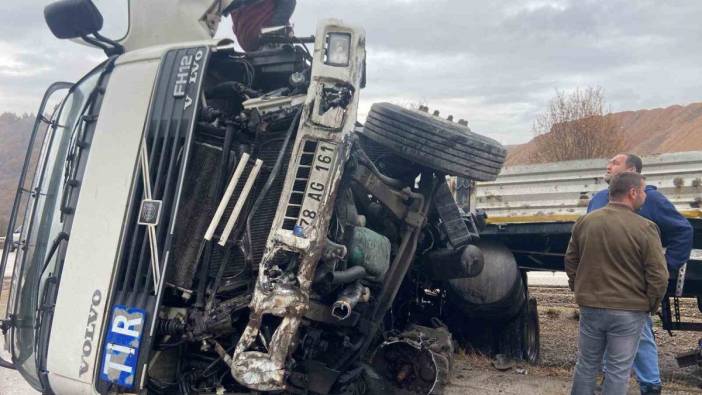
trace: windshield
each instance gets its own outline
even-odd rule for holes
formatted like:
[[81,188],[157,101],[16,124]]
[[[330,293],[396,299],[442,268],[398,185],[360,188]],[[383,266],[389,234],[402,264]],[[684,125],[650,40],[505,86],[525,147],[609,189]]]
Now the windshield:
[[14,314],[12,335],[10,340],[14,364],[29,383],[37,389],[42,389],[37,373],[36,352],[36,330],[39,325],[37,320],[42,292],[48,278],[53,278],[57,245],[66,240],[61,234],[63,220],[61,206],[65,183],[64,176],[68,164],[67,159],[75,134],[85,123],[82,118],[87,102],[99,79],[99,72],[94,72],[73,87],[69,94],[65,99],[45,136],[40,157],[31,186],[32,197],[25,211],[21,236],[23,247],[17,251],[15,272],[13,277],[12,302],[10,307]]

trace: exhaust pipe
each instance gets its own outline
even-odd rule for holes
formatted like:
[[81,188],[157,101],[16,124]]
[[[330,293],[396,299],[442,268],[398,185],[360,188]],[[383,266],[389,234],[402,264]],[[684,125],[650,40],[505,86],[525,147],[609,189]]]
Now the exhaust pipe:
[[360,302],[367,302],[369,299],[369,290],[361,284],[359,280],[349,285],[340,293],[338,300],[333,304],[331,314],[340,321],[349,318],[354,307]]

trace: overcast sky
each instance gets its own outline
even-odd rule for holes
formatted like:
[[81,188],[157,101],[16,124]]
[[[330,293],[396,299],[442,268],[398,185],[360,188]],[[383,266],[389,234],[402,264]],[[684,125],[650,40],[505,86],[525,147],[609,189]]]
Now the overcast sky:
[[[571,90],[577,87],[601,86],[612,111],[636,110],[702,101],[702,49],[702,29],[698,20],[702,14],[702,1],[625,0],[522,1],[421,0],[299,0],[293,20],[297,35],[312,35],[317,20],[326,17],[337,17],[365,28],[367,35],[368,63],[368,84],[361,97],[361,112],[365,114],[373,101],[390,101],[402,104],[425,103],[443,114],[468,119],[473,130],[493,137],[506,144],[525,142],[532,137],[531,126],[536,114],[542,111],[556,90]],[[44,23],[43,8],[50,1],[32,0],[3,0],[4,10],[0,15],[0,112],[34,112],[47,85],[56,80],[75,81],[104,58],[101,52],[54,38]],[[96,3],[111,3],[105,14],[105,34],[116,31],[119,0],[96,0]],[[218,36],[232,36],[227,23],[219,31]]]

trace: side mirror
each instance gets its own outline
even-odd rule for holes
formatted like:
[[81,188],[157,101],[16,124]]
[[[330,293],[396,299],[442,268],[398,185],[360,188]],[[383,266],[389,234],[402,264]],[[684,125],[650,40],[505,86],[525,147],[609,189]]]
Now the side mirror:
[[68,39],[82,37],[91,34],[97,33],[103,26],[103,17],[91,0],[60,0],[46,6],[44,10],[44,17],[52,33],[59,39]]

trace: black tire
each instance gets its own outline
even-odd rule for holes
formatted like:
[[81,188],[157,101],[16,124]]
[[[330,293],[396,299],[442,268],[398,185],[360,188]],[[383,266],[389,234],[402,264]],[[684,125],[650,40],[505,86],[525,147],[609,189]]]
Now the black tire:
[[[520,298],[520,306],[516,315],[496,320],[487,318],[481,319],[461,314],[454,314],[461,309],[457,306],[449,304],[450,313],[445,318],[450,329],[458,341],[464,348],[492,355],[503,354],[514,360],[523,361],[533,364],[538,362],[540,358],[540,333],[537,303],[536,299],[527,295],[527,300]],[[525,283],[521,288],[524,289]]]
[[368,138],[386,147],[398,155],[422,165],[450,175],[466,177],[479,181],[491,181],[497,177],[505,160],[506,150],[501,144],[490,138],[471,132],[469,128],[420,111],[407,109],[388,103],[375,103],[371,108],[362,132]]
[[531,297],[530,296],[527,307],[527,337],[525,345],[526,346],[523,350],[524,359],[528,362],[533,364],[538,362],[540,358],[540,330],[538,310],[537,302],[535,298]]
[[517,316],[503,327],[498,330],[497,345],[497,353],[505,354],[515,359],[525,361],[532,364],[538,362],[540,356],[539,323],[538,318],[537,303],[535,298],[530,297]]

